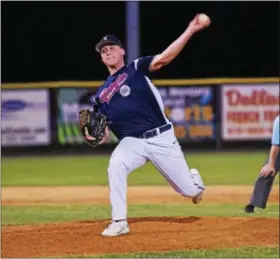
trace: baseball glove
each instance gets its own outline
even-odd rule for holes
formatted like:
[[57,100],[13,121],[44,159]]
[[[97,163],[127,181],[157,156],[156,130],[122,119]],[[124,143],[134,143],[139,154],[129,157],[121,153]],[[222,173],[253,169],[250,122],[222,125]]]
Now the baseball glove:
[[105,135],[106,123],[106,119],[105,115],[93,111],[93,112],[87,109],[83,109],[79,111],[79,118],[80,128],[81,132],[85,139],[86,143],[93,147],[97,147]]

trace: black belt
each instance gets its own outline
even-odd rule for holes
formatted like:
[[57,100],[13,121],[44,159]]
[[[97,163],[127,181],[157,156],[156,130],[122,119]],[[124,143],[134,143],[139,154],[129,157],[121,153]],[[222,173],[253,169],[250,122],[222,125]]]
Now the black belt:
[[171,129],[171,124],[168,124],[164,125],[160,127],[147,131],[140,136],[139,138],[143,138],[147,139],[158,135],[170,129]]

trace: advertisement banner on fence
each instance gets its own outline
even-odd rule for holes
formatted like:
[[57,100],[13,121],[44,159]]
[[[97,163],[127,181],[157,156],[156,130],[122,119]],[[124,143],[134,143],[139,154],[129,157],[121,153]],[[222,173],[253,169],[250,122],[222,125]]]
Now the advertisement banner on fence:
[[31,146],[50,145],[50,128],[49,101],[49,93],[47,89],[33,90],[3,90],[1,92],[1,146],[5,147],[18,146]]
[[[174,125],[176,135],[180,141],[216,140],[215,117],[215,90],[210,86],[203,86],[195,87],[181,86],[177,87],[167,86],[160,86],[162,87],[157,87],[162,97],[164,104],[167,117]],[[83,108],[88,108],[92,110],[93,99],[95,96],[97,89],[93,88],[89,89],[83,88],[68,88],[58,90],[58,139],[60,144],[81,144],[85,142],[79,130],[78,117],[79,110]],[[118,141],[112,133],[110,143],[116,143]]]
[[[59,89],[57,94],[58,110],[58,119],[57,124],[58,136],[58,140],[59,144],[63,145],[70,144],[86,144],[79,128],[79,110],[84,109],[88,109],[92,110],[93,106],[93,100],[96,94],[97,88],[89,88],[91,89],[83,88],[66,88],[64,89]],[[118,141],[112,133],[109,143],[114,143]]]
[[279,84],[252,84],[246,85],[222,85],[222,138],[225,140],[268,140],[271,138],[273,122],[275,118],[279,113]]
[[158,87],[159,90],[162,97],[165,108],[165,112],[169,120],[173,123],[176,135],[180,142],[188,141],[211,140],[216,140],[216,131],[215,98],[215,89],[211,86],[169,86],[167,87]]

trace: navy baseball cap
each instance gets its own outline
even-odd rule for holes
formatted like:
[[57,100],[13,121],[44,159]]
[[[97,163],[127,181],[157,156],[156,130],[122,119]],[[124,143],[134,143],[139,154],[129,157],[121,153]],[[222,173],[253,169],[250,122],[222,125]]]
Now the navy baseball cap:
[[104,47],[106,45],[117,45],[121,47],[122,48],[124,48],[120,40],[116,37],[112,35],[106,35],[96,44],[95,48],[97,52],[101,52],[102,47]]

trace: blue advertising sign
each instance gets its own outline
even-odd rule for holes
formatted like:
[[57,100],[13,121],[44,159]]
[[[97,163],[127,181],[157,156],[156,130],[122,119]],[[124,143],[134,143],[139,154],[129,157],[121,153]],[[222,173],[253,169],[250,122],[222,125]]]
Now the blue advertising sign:
[[214,87],[208,86],[167,86],[158,88],[162,97],[165,108],[165,112],[169,120],[173,123],[176,135],[181,142],[185,141],[213,140],[216,140],[216,123],[215,100],[215,91]]

